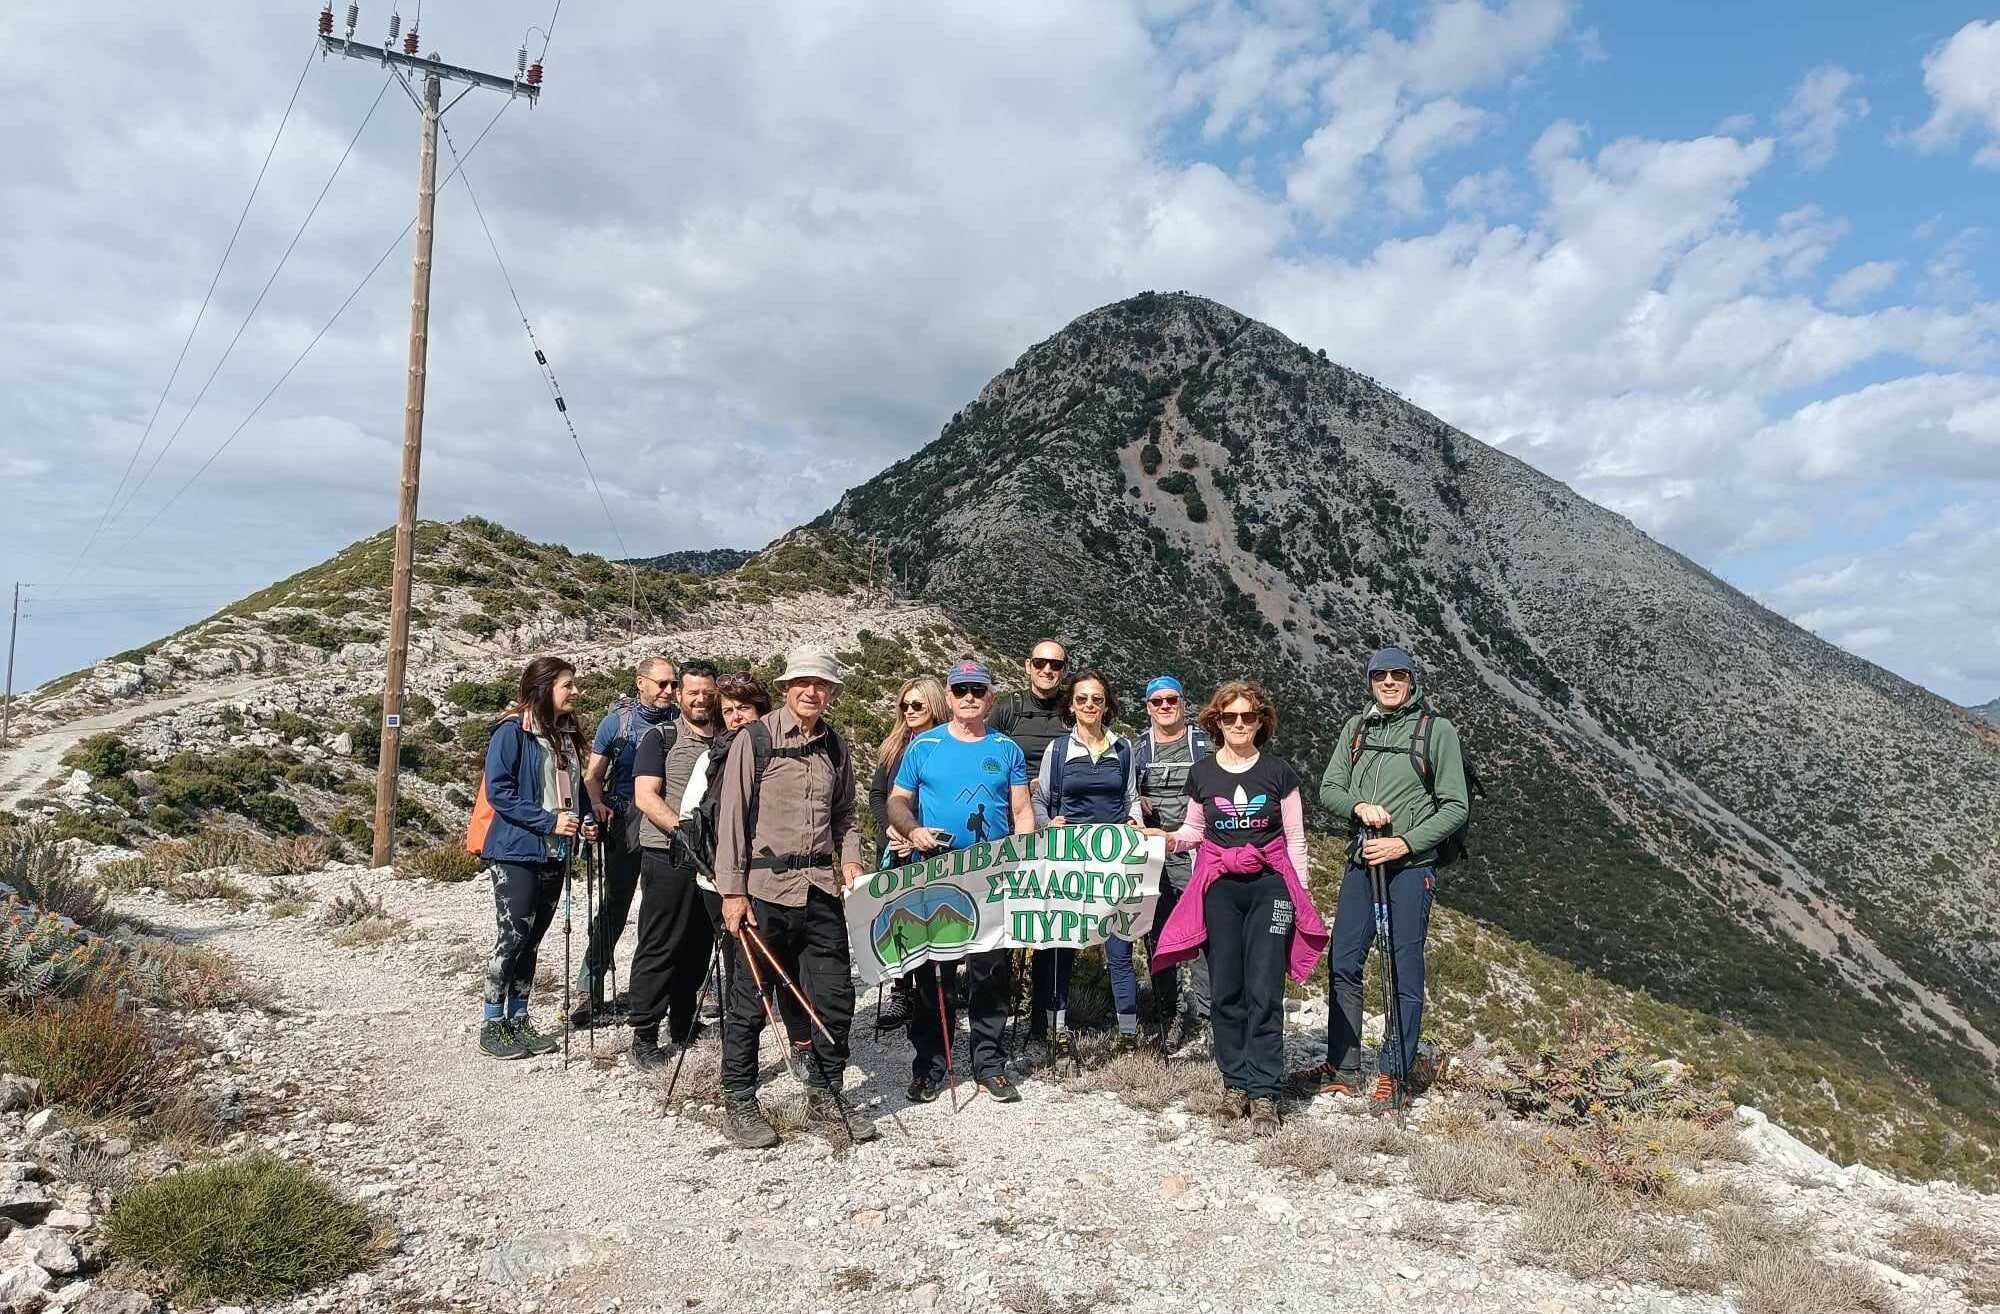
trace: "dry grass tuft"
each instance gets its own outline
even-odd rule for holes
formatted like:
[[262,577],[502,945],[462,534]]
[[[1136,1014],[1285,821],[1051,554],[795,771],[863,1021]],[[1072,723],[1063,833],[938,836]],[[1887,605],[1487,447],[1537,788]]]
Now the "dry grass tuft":
[[1425,1198],[1445,1202],[1473,1200],[1491,1204],[1514,1200],[1526,1180],[1520,1157],[1514,1146],[1499,1135],[1444,1141],[1420,1140],[1410,1154],[1410,1173],[1417,1192]]
[[267,985],[246,975],[234,961],[214,950],[163,939],[144,939],[134,947],[129,978],[151,1002],[178,1009],[200,1010],[242,1007],[263,1010],[273,1006],[276,996]]
[[70,1002],[40,1001],[21,1013],[0,1015],[0,1063],[8,1070],[40,1081],[43,1101],[70,1105],[94,1117],[120,1117],[151,1110],[167,1097],[173,1078],[174,1058],[158,1051],[146,1027],[105,995],[92,994]]
[[1255,1159],[1261,1166],[1293,1174],[1305,1180],[1316,1180],[1327,1175],[1345,1184],[1371,1180],[1375,1177],[1374,1167],[1368,1156],[1356,1149],[1349,1139],[1323,1123],[1297,1118],[1285,1120],[1277,1135],[1259,1145]]
[[1735,1275],[1738,1284],[1737,1305],[1742,1314],[1899,1314],[1902,1308],[1885,1285],[1871,1274],[1852,1262],[1823,1259],[1805,1249],[1773,1248],[1748,1261]]
[[1358,1150],[1368,1153],[1398,1156],[1410,1153],[1418,1138],[1386,1118],[1363,1117],[1355,1119],[1361,1127],[1352,1141]]
[[1456,1250],[1461,1247],[1467,1232],[1466,1226],[1452,1220],[1441,1210],[1431,1205],[1417,1205],[1405,1209],[1391,1228],[1391,1235],[1407,1242],[1439,1249]]
[[[674,1064],[670,1063],[662,1076],[658,1078],[660,1107],[664,1110],[689,1111],[689,1106],[712,1106],[720,1100],[721,1051],[719,1040],[703,1039],[685,1053],[684,1061],[677,1055],[675,1061],[680,1064],[678,1079],[673,1079]],[[674,1080],[673,1098],[669,1100],[666,1095],[667,1083]]]
[[1962,1227],[1941,1223],[1917,1221],[1904,1224],[1889,1240],[1890,1246],[1931,1269],[1949,1266],[1971,1264],[1977,1259],[1981,1248],[1981,1238]]
[[999,1304],[1013,1314],[1095,1314],[1102,1308],[1118,1301],[1117,1289],[1108,1282],[1102,1283],[1091,1293],[1075,1293],[1060,1299],[1054,1296],[1040,1283],[1032,1278],[1001,1284],[998,1291]]
[[366,918],[344,926],[333,935],[333,942],[342,948],[371,947],[406,938],[411,932],[411,924],[407,919],[397,916],[379,916]]
[[396,861],[393,875],[398,879],[415,879],[446,883],[462,883],[472,880],[486,870],[488,864],[481,858],[468,852],[462,843],[447,842],[408,852]]
[[215,1098],[198,1092],[184,1089],[172,1095],[137,1123],[135,1130],[144,1138],[165,1144],[176,1153],[185,1156],[200,1148],[218,1145],[224,1138],[229,1126]]
[[1621,1273],[1630,1258],[1629,1212],[1610,1191],[1573,1180],[1560,1179],[1539,1184],[1530,1194],[1509,1238],[1522,1260],[1556,1269],[1579,1279],[1598,1279]]
[[1144,1049],[1114,1056],[1095,1066],[1087,1066],[1082,1074],[1070,1080],[1068,1088],[1085,1093],[1111,1093],[1130,1106],[1148,1112],[1159,1112],[1180,1103],[1196,1114],[1213,1117],[1220,1111],[1223,1093],[1218,1072],[1208,1064],[1170,1062],[1151,1050]]

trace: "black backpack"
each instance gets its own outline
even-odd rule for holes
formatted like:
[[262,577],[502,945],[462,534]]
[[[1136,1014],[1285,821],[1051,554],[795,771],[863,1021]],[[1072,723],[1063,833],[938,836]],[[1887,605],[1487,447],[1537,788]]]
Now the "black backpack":
[[[1426,707],[1419,712],[1418,723],[1406,751],[1435,808],[1438,800],[1432,750],[1432,730],[1436,715]],[[1468,851],[1468,835],[1470,820],[1468,816],[1468,821],[1436,847],[1436,867],[1441,870],[1461,860]],[[1349,747],[1350,772],[1357,765],[1363,752],[1396,752],[1392,747],[1366,743],[1366,716],[1357,716]],[[1461,741],[1461,760],[1469,795],[1484,798],[1483,784]]]
[[840,735],[829,726],[825,735],[809,745],[776,750],[761,719],[716,737],[709,748],[705,792],[696,807],[682,818],[675,832],[687,860],[712,880],[715,874],[716,841],[719,833],[720,780],[736,735],[748,734],[753,748],[753,781],[746,811],[746,835],[755,838],[762,780],[772,757],[803,758],[823,751],[829,753],[837,777],[846,764],[849,749]]

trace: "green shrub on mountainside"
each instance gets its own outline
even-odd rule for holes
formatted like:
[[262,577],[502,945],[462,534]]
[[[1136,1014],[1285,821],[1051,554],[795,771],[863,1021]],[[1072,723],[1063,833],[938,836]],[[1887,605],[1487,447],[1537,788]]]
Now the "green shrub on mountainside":
[[114,732],[106,732],[84,738],[61,757],[62,765],[88,772],[95,782],[123,776],[126,772],[143,764],[143,757]]

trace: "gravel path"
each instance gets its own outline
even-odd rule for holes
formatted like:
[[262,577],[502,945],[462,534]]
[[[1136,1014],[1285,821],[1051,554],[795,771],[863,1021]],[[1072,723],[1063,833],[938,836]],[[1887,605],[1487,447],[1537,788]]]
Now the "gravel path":
[[74,720],[18,739],[0,759],[0,810],[12,809],[52,782],[63,772],[59,759],[84,738],[103,732],[119,729],[140,720],[189,707],[226,700],[281,681],[269,675],[213,684],[179,695],[135,702],[114,710]]
[[[396,1252],[374,1269],[284,1310],[997,1310],[1034,1314],[1109,1309],[1201,1311],[1394,1307],[1404,1311],[1725,1311],[1729,1301],[1613,1282],[1581,1282],[1507,1258],[1507,1211],[1418,1200],[1404,1159],[1380,1158],[1377,1186],[1304,1181],[1257,1165],[1254,1146],[1221,1138],[1202,1118],[1137,1112],[1107,1094],[1081,1094],[1030,1078],[1023,1103],[1007,1109],[984,1098],[906,1108],[907,1047],[897,1032],[877,1044],[863,1016],[848,1093],[883,1121],[880,1142],[843,1152],[809,1131],[766,1155],[732,1151],[700,1117],[662,1113],[659,1084],[622,1063],[572,1062],[487,1060],[474,1049],[475,988],[491,929],[485,885],[428,886],[360,869],[335,869],[304,878],[322,902],[355,882],[412,924],[407,936],[372,948],[340,948],[314,913],[274,921],[263,910],[128,897],[123,905],[228,953],[275,993],[280,1015],[232,1014],[214,1065],[241,1089],[255,1140],[320,1164],[401,1228]],[[1463,1229],[1444,1249],[1389,1234],[1422,1214]],[[1302,1112],[1360,1141],[1372,1123],[1321,1102]],[[766,1082],[766,1105],[796,1093],[788,1075]],[[600,1054],[624,1049],[623,1032],[599,1031]],[[562,964],[559,918],[543,961]],[[537,1004],[537,1021],[550,1026],[557,1010]],[[1938,1291],[1934,1308],[1966,1308]]]

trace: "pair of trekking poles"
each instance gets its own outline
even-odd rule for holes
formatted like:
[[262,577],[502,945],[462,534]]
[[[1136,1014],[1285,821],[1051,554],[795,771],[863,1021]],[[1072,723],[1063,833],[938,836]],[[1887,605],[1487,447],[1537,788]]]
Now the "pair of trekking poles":
[[[566,848],[563,864],[564,992],[564,1037],[563,1066],[565,1071],[570,1061],[573,1026],[572,908],[573,873],[576,844]],[[596,923],[596,913],[603,903],[599,895],[599,880],[609,873],[601,827],[598,838],[584,843],[585,889],[585,923],[592,942],[605,939]],[[596,1061],[595,1024],[601,1007],[600,998],[616,1001],[616,967],[611,944],[597,944],[598,966],[594,966],[588,1029],[591,1060]],[[602,987],[596,978],[600,970],[609,980]]]

